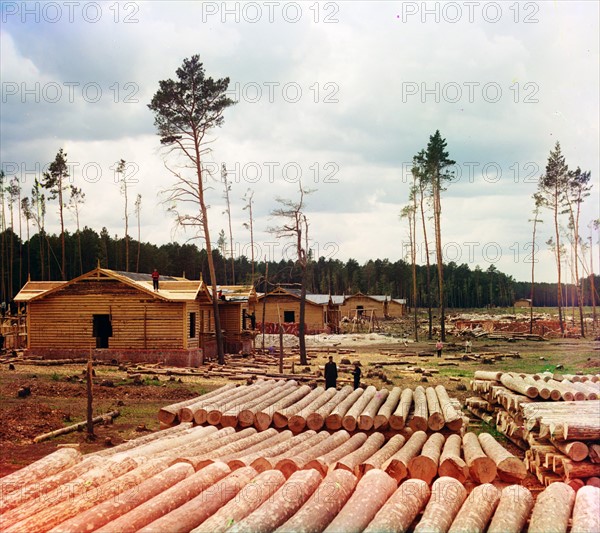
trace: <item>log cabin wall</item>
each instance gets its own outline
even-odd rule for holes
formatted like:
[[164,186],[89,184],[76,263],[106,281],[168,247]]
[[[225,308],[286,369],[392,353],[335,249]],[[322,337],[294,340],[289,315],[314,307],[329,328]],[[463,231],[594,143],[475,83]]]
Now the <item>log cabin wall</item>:
[[387,310],[389,318],[397,318],[406,315],[406,304],[401,304],[393,300],[388,302],[388,306]]
[[168,302],[157,299],[116,280],[115,279],[83,279],[73,284],[68,285],[45,298],[30,302],[29,309],[28,348],[82,348],[87,349],[96,347],[96,338],[94,334],[94,316],[107,316],[112,331],[108,338],[108,348],[123,349],[144,349],[185,348],[184,329],[183,325],[188,323],[182,319],[186,308],[185,302]]
[[354,296],[348,296],[340,307],[341,315],[351,319],[355,317],[357,309],[363,308],[363,318],[369,319],[373,310],[375,311],[376,317],[382,319],[385,315],[385,311],[384,302],[380,302],[366,295],[356,295]]
[[[298,323],[300,314],[300,300],[293,296],[280,294],[266,296],[265,323],[279,323],[280,318],[282,323]],[[309,330],[320,330],[325,328],[323,306],[317,305],[306,300],[305,313],[305,324]],[[263,303],[261,298],[256,306],[256,319],[257,325],[263,322]],[[293,312],[293,320],[286,320],[286,318],[291,318]]]

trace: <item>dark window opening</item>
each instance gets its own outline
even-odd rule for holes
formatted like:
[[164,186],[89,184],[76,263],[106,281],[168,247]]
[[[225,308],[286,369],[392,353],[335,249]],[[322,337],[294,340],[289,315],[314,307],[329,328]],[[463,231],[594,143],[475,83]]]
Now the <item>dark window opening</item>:
[[357,317],[362,317],[363,315],[364,307],[362,305],[358,305],[357,308]]
[[196,314],[196,312],[189,313],[189,338],[195,338],[196,336]]
[[294,323],[295,321],[295,312],[293,311],[284,311],[283,321],[286,323]]
[[111,319],[109,314],[103,314],[101,315],[93,315],[93,331],[92,336],[96,337],[96,348],[109,348],[109,338],[113,336]]

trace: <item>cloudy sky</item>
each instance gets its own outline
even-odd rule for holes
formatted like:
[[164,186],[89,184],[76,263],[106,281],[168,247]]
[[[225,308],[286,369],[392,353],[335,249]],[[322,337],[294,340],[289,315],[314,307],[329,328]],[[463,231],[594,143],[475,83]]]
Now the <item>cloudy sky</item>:
[[[230,77],[230,96],[239,102],[225,112],[225,125],[214,132],[211,155],[205,160],[217,178],[209,184],[210,228],[214,235],[227,227],[218,168],[224,163],[229,171],[235,252],[250,255],[243,196],[250,188],[254,193],[256,256],[279,259],[284,246],[265,230],[278,222],[269,216],[280,198],[297,199],[299,183],[315,191],[306,198],[312,245],[317,255],[344,261],[407,257],[408,229],[398,214],[408,199],[411,157],[426,146],[430,135],[439,129],[455,162],[455,177],[442,198],[442,235],[445,259],[487,269],[491,264],[522,281],[530,278],[532,196],[554,143],[559,140],[568,165],[592,171],[593,193],[584,204],[581,227],[587,239],[589,221],[599,217],[599,55],[598,2],[197,2],[6,2],[2,3],[0,70],[2,84],[1,163],[8,176],[18,175],[25,193],[61,147],[67,152],[73,182],[87,194],[80,218],[86,226],[124,235],[123,201],[114,173],[116,160],[126,159],[130,201],[142,194],[142,240],[160,243],[193,239],[195,234],[176,229],[160,193],[173,185],[147,105],[163,79],[173,78],[183,59],[199,53],[209,77]],[[549,212],[540,229],[537,279],[553,282],[556,271],[545,242],[553,231]],[[49,230],[58,230],[56,205],[49,207]],[[419,263],[425,262],[420,243]]]

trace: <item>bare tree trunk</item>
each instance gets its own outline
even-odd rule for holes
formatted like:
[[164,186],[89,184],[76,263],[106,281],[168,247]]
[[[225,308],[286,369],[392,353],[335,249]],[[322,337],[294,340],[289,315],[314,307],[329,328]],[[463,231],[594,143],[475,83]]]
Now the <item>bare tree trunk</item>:
[[441,207],[439,175],[433,176],[434,198],[434,216],[435,226],[436,248],[436,255],[438,275],[439,301],[440,318],[441,340],[443,343],[445,340],[445,315],[444,292],[443,267],[441,236]]
[[93,381],[92,383],[93,368],[91,350],[90,348],[90,354],[87,365],[86,387],[87,391],[87,430],[88,438],[94,438],[93,408]]
[[428,339],[432,340],[432,304],[431,281],[429,249],[427,238],[427,233],[424,209],[423,187],[420,187],[420,203],[421,215],[423,230],[424,242],[426,258],[426,282],[427,294],[428,316]]
[[302,266],[301,294],[300,298],[299,327],[299,341],[300,363],[302,365],[307,365],[308,363],[306,352],[305,327],[305,315],[306,293],[306,266]]
[[265,347],[265,320],[266,304],[268,288],[268,262],[265,256],[265,261],[266,267],[264,285],[263,307],[262,316],[262,348],[263,354]]
[[592,223],[591,231],[590,236],[590,288],[592,303],[592,321],[594,332],[596,331],[597,323],[596,307],[595,288],[594,272],[593,263],[593,232],[594,224]]
[[61,278],[63,281],[66,280],[66,256],[65,245],[64,224],[63,201],[62,176],[58,182],[58,188],[59,210],[61,230]]
[[558,197],[559,191],[556,189],[554,199],[554,221],[556,240],[556,250],[557,272],[557,300],[558,314],[561,333],[564,337],[565,330],[563,320],[563,301],[562,294],[561,271],[561,254],[559,230],[558,216],[559,212]]

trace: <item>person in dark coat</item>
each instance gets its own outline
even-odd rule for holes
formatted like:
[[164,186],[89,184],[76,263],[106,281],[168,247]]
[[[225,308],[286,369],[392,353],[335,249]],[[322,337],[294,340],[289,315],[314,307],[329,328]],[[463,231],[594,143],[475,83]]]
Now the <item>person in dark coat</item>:
[[337,368],[336,364],[333,360],[333,356],[329,356],[329,361],[325,365],[324,373],[325,379],[325,389],[332,388],[336,388],[337,380]]
[[354,368],[352,372],[353,377],[354,381],[354,389],[356,390],[360,385],[361,374],[361,370],[359,361],[355,361],[354,364]]

